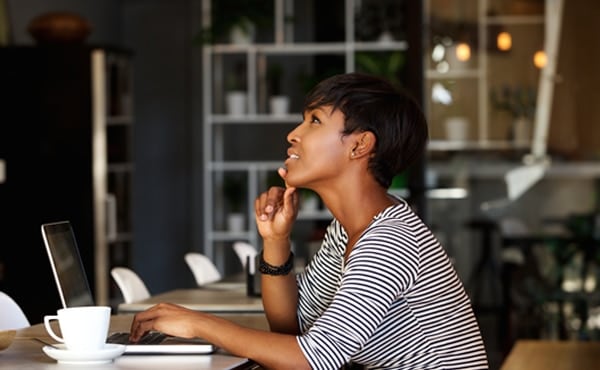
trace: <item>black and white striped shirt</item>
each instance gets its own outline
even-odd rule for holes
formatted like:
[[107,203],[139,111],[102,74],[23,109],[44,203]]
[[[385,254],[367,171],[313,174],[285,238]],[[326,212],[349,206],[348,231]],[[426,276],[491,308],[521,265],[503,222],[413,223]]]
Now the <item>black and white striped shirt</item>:
[[333,220],[328,229],[321,247],[303,273],[298,275],[299,299],[298,316],[302,334],[296,338],[312,369],[338,369],[349,361],[365,365],[368,369],[488,369],[488,362],[481,334],[468,297],[446,253],[433,235],[406,203],[402,202],[386,209],[376,216],[355,245],[346,263],[343,258],[348,236],[337,220]]

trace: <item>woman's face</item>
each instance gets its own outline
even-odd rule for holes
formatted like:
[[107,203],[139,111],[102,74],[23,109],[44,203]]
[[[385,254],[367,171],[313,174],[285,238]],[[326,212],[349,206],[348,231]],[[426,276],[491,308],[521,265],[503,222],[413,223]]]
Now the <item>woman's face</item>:
[[331,180],[337,179],[344,169],[347,162],[350,158],[351,152],[351,135],[342,136],[345,118],[343,113],[339,110],[333,111],[331,106],[322,106],[314,109],[305,111],[303,115],[303,122],[288,134],[287,140],[291,145],[288,150],[288,156],[285,162],[287,169],[286,183],[291,186],[309,188],[315,190],[322,184],[331,184]]

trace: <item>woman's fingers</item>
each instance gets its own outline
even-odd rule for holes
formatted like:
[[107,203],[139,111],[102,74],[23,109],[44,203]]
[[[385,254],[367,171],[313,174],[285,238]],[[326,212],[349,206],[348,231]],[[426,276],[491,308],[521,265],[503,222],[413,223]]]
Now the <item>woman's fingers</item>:
[[167,315],[169,310],[169,304],[165,303],[160,303],[153,306],[146,310],[136,314],[133,319],[130,331],[130,340],[135,342],[141,338],[145,333],[149,331],[154,330],[155,320],[159,318],[162,315]]
[[286,187],[283,197],[283,202],[284,210],[286,214],[294,216],[297,214],[298,206],[298,195],[295,187]]
[[255,209],[256,215],[261,221],[265,221],[273,218],[273,216],[283,203],[284,188],[278,187],[271,187],[265,192],[260,195],[257,198],[255,202]]
[[[278,173],[281,178],[285,181],[287,174],[287,169],[283,167],[279,167],[281,168],[278,168]],[[286,182],[286,187],[288,186]]]

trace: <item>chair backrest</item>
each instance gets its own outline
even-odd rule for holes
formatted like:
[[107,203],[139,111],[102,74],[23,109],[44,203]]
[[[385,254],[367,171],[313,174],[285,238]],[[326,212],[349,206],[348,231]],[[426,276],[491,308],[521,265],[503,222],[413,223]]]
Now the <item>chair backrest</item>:
[[191,270],[198,286],[202,286],[219,280],[222,278],[221,274],[216,267],[212,261],[206,256],[200,253],[196,252],[187,252],[184,257],[187,264]]
[[242,241],[237,241],[233,243],[233,248],[241,263],[244,269],[246,268],[248,257],[255,258],[258,252],[252,245],[246,242]]
[[150,297],[150,293],[144,282],[137,273],[130,269],[125,267],[115,267],[111,269],[111,275],[115,281],[121,292],[125,303],[128,303],[145,299]]
[[5,293],[0,291],[0,330],[4,330],[19,329],[30,326],[30,323],[19,305],[10,296]]

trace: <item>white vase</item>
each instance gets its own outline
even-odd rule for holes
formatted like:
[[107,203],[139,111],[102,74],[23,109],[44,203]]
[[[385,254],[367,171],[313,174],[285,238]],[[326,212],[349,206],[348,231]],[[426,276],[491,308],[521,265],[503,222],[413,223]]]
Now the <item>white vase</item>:
[[256,28],[252,22],[248,21],[243,24],[238,25],[234,25],[230,30],[229,36],[231,44],[240,45],[248,45],[253,43],[255,35],[256,30],[254,29]]
[[226,101],[227,113],[232,116],[243,116],[246,112],[247,99],[246,92],[242,91],[229,91],[226,95]]
[[513,123],[513,139],[514,143],[519,144],[524,144],[529,142],[531,138],[531,123],[529,119],[525,117],[517,117]]
[[289,113],[289,105],[290,101],[288,96],[280,95],[270,96],[269,102],[270,104],[270,110],[271,114],[278,116],[282,116]]
[[465,117],[448,117],[445,122],[446,136],[449,141],[467,141],[468,137],[469,120]]
[[227,217],[227,223],[228,231],[233,232],[243,232],[245,228],[245,215],[242,213],[230,213]]
[[308,196],[306,196],[302,197],[301,202],[301,210],[305,212],[314,212],[318,210],[319,206],[319,200],[316,196],[312,195]]

